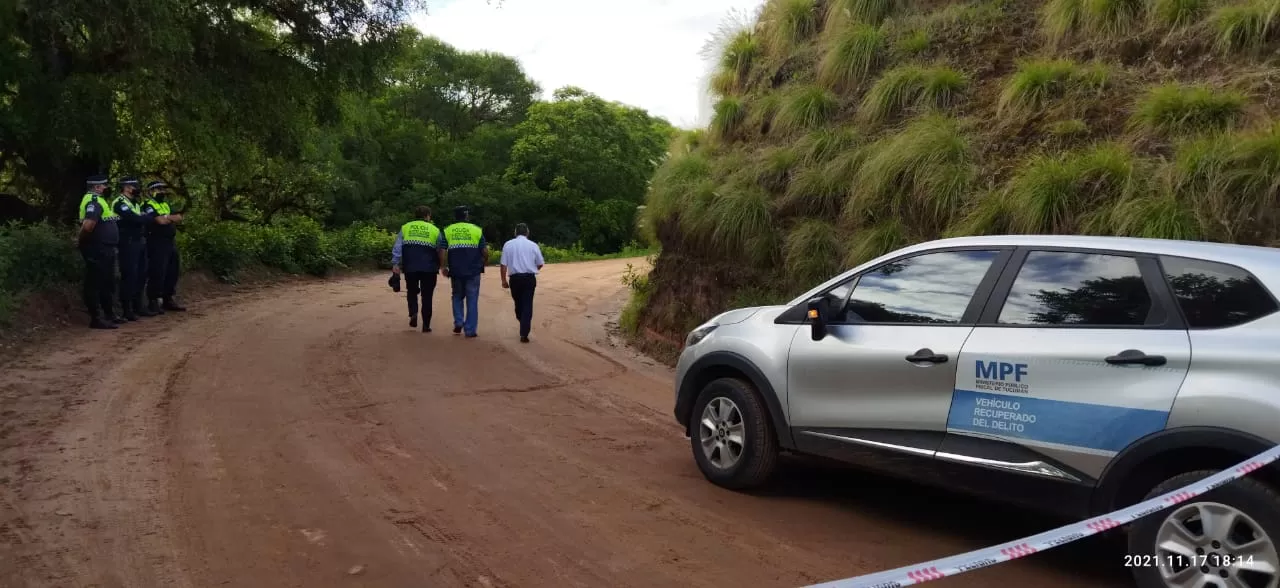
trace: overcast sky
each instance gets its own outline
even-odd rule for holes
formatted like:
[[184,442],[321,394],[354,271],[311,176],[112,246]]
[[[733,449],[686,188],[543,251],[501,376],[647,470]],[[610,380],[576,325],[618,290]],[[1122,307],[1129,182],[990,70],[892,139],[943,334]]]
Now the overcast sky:
[[518,58],[528,75],[542,86],[547,98],[557,88],[575,84],[606,99],[638,106],[687,129],[707,124],[709,105],[703,90],[711,67],[698,53],[732,10],[754,11],[764,0],[502,0],[501,7],[496,0],[427,0],[427,12],[414,17],[414,24],[426,34],[435,36],[463,50],[491,50]]

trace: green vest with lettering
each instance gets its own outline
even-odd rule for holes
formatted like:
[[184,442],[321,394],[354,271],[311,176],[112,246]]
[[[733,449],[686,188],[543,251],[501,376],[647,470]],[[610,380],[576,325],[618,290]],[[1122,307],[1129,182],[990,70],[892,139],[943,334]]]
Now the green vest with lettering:
[[[173,224],[163,225],[153,222],[147,223],[147,238],[149,243],[156,246],[160,246],[164,243],[171,242],[176,238],[176,228]],[[169,202],[160,202],[152,198],[148,198],[143,205],[143,210],[146,214],[146,209],[150,208],[156,216],[171,215],[171,208]]]
[[481,248],[484,244],[482,228],[468,222],[458,222],[447,227],[444,231],[444,237],[448,246],[448,265],[451,276],[460,278],[476,276],[482,273],[486,261],[481,254]]
[[118,216],[102,196],[91,192],[84,195],[79,207],[79,220],[84,221],[86,216],[88,204],[95,200],[102,211],[100,220],[104,222],[114,222],[118,220]]
[[401,267],[404,272],[413,273],[420,272],[433,273],[439,271],[439,264],[437,246],[441,233],[440,229],[430,222],[419,220],[414,220],[403,225],[401,229],[402,246],[401,255]]

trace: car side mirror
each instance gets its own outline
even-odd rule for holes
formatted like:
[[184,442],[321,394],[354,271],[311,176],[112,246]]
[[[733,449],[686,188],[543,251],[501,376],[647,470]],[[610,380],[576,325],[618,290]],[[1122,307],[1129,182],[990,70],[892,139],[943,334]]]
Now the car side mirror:
[[811,328],[811,338],[815,341],[819,341],[825,338],[828,334],[826,300],[822,297],[817,297],[809,300],[807,307],[807,318]]

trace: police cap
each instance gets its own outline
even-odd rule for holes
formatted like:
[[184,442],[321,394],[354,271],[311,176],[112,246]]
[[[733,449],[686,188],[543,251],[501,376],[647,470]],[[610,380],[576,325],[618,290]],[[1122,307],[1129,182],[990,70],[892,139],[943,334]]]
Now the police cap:
[[86,183],[91,186],[96,185],[104,185],[108,183],[109,179],[107,175],[103,174],[99,174],[90,176],[86,179]]
[[154,181],[149,183],[147,187],[150,190],[155,190],[160,189],[167,188],[167,184],[162,181]]
[[460,221],[465,220],[470,211],[468,206],[464,205],[459,205],[454,208],[454,213],[455,219]]
[[140,186],[140,181],[135,177],[127,176],[123,178],[119,182],[121,186]]

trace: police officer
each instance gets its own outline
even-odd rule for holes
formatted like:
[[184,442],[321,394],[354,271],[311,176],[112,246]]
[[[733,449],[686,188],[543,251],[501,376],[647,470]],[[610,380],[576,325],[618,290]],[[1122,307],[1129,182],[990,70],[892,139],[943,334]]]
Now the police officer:
[[488,249],[481,228],[469,222],[470,216],[469,207],[459,206],[454,209],[455,222],[444,229],[438,241],[441,270],[443,275],[451,280],[454,324],[454,335],[465,331],[465,337],[477,337],[478,319],[478,300],[481,275],[488,258]]
[[120,181],[121,193],[112,201],[112,210],[119,218],[118,222],[120,237],[118,252],[120,276],[119,295],[123,317],[129,321],[136,321],[141,316],[145,317],[154,316],[143,303],[143,285],[145,281],[145,228],[150,219],[142,213],[140,183],[136,178],[126,177]]
[[426,206],[419,206],[415,212],[417,218],[403,225],[396,237],[392,252],[392,269],[395,274],[403,274],[407,282],[407,294],[410,328],[418,326],[419,294],[421,294],[422,332],[431,332],[432,305],[440,264],[437,246],[441,237],[441,230],[432,223],[432,210]]
[[151,222],[147,225],[146,246],[148,277],[146,286],[149,311],[155,314],[161,314],[165,311],[185,311],[186,308],[176,303],[174,297],[179,274],[179,257],[176,245],[176,224],[182,223],[183,214],[173,214],[170,205],[167,201],[167,184],[161,181],[154,181],[147,186],[151,196],[144,202],[142,209],[144,216],[151,218]]
[[108,181],[106,175],[95,175],[87,179],[88,192],[83,196],[79,208],[80,229],[75,240],[85,263],[83,299],[90,316],[90,329],[117,329],[117,324],[125,321],[114,315],[113,301],[116,252],[119,241],[118,217],[108,205],[104,197]]

